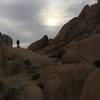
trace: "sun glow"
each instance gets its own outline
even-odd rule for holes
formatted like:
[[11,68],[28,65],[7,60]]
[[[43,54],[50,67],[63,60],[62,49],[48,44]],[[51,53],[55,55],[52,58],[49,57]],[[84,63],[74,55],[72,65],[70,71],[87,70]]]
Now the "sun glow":
[[63,20],[63,17],[59,15],[58,11],[56,14],[56,12],[54,13],[48,13],[47,11],[47,13],[43,15],[43,20],[42,20],[44,25],[49,26],[60,26],[58,25],[62,24]]
[[61,24],[62,24],[63,20],[63,16],[64,14],[62,10],[58,10],[57,8],[53,7],[48,8],[48,6],[46,10],[45,8],[40,14],[40,15],[42,19],[43,24],[47,26],[57,26]]
[[52,26],[57,26],[60,22],[60,20],[56,18],[51,17],[50,19],[50,17],[45,20],[45,25]]

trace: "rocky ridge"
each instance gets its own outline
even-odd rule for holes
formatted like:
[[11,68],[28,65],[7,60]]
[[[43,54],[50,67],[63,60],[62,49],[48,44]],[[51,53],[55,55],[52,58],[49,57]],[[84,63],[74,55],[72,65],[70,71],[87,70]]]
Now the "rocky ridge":
[[41,49],[45,47],[49,44],[49,41],[47,36],[46,34],[43,38],[31,44],[28,48],[29,50],[36,51]]
[[59,50],[65,47],[63,46],[70,44],[73,40],[75,43],[78,38],[78,41],[80,37],[80,41],[81,40],[96,33],[100,33],[100,13],[99,15],[100,9],[100,3],[98,3],[90,6],[88,5],[85,6],[79,16],[74,18],[62,27],[58,34],[52,41],[48,46],[44,47],[39,50],[35,51],[41,54],[46,54],[50,56],[50,57],[54,56],[53,57],[55,56],[56,58],[60,58],[56,56],[64,54],[61,52],[64,50]]

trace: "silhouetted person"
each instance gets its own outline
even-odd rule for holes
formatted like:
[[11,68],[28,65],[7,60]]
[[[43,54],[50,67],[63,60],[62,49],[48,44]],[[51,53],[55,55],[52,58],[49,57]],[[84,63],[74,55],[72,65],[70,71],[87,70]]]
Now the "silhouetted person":
[[96,60],[92,63],[98,68],[100,68],[100,60]]
[[18,39],[16,42],[17,46],[18,49],[20,46],[20,41]]

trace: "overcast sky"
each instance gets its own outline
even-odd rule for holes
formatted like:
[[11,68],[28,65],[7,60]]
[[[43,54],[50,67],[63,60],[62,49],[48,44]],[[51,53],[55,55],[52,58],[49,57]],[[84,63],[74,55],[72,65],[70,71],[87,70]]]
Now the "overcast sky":
[[34,41],[35,41],[43,37],[43,35],[47,34],[50,37],[48,38],[52,38],[55,37],[62,26],[64,24],[74,17],[74,16],[78,16],[78,15],[84,6],[87,4],[91,5],[92,4],[96,2],[96,0],[0,0],[0,31],[3,33],[7,34],[13,38],[14,39],[14,43],[18,38],[20,40],[22,44],[21,45],[25,47],[26,46],[27,46]]

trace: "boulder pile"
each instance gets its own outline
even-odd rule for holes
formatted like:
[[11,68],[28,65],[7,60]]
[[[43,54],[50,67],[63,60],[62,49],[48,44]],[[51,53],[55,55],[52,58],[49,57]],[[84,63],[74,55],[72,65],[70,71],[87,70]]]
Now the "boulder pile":
[[0,43],[3,45],[0,45],[0,100],[100,100],[100,45],[100,0],[98,0],[98,3],[90,6],[88,5],[85,6],[79,16],[74,18],[62,27],[60,31],[57,36],[53,39],[49,40],[47,36],[45,36],[41,39],[32,44],[27,48],[29,49],[17,48],[11,48],[12,46],[12,39],[9,37],[5,35],[0,34]]

